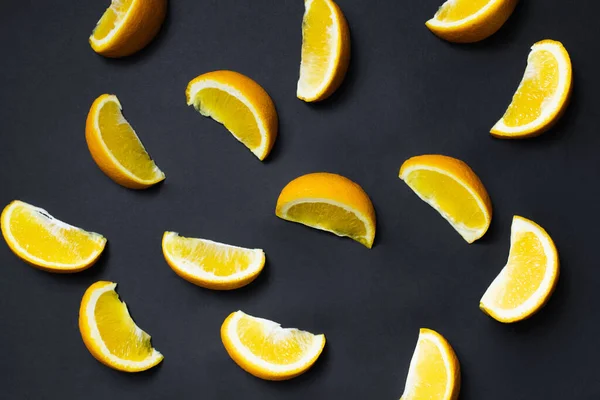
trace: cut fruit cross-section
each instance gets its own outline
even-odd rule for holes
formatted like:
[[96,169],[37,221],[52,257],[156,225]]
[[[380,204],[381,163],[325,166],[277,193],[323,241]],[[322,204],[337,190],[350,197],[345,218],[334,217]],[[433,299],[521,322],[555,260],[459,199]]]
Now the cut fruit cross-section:
[[456,400],[459,394],[461,381],[460,374],[460,366],[454,351],[445,338],[435,331],[428,329],[421,329],[416,347],[411,361],[403,395],[400,400],[423,400],[427,399],[444,400]]
[[79,326],[83,341],[90,352],[100,362],[114,369],[127,372],[138,372],[146,370],[160,363],[163,359],[163,355],[151,346],[151,337],[136,325],[132,319],[125,304],[120,300],[118,295],[115,291],[116,283],[99,281],[89,287],[82,298],[79,315]]
[[305,0],[305,12],[302,24],[302,51],[299,81],[297,87],[297,97],[307,102],[311,102],[323,100],[332,95],[342,83],[348,69],[350,56],[350,35],[347,22],[339,6],[333,0]]
[[369,197],[359,185],[340,175],[328,173],[313,173],[299,177],[288,183],[279,196],[276,208],[276,215],[283,219],[350,238],[361,243],[367,247],[372,248],[376,229],[376,220],[374,208]]
[[441,155],[423,155],[410,158],[404,162],[400,170],[399,177],[424,201],[430,205],[442,215],[467,242],[471,243],[480,238],[486,233],[491,222],[492,212],[491,202],[486,190],[478,177],[468,165],[457,159]]
[[265,255],[262,249],[248,249],[197,238],[185,238],[174,232],[165,232],[162,243],[163,254],[168,264],[178,275],[192,283],[209,289],[226,290],[235,289],[246,285],[253,281],[261,272],[265,263]]
[[480,302],[480,307],[484,312],[500,322],[509,323],[519,321],[530,317],[546,303],[551,295],[557,283],[559,275],[559,262],[557,250],[551,238],[544,229],[532,221],[516,215],[513,219],[511,234],[511,245],[507,264],[489,287]]
[[51,216],[47,211],[21,201],[14,201],[4,208],[1,218],[1,227],[3,236],[11,250],[24,261],[36,267],[50,272],[65,273],[79,272],[92,266],[104,251],[106,240],[102,235],[84,230],[65,223]]
[[264,160],[270,152],[276,138],[278,130],[278,118],[274,103],[265,90],[257,83],[244,75],[231,71],[216,71],[203,74],[190,81],[187,87],[186,94],[187,104],[192,105],[204,116],[209,117],[224,125],[231,134],[255,154],[260,160]]
[[95,100],[88,114],[86,125],[86,140],[93,159],[104,173],[116,182],[126,187],[134,189],[144,189],[166,179],[164,174],[150,157],[133,129],[123,116],[121,110],[121,105],[116,96],[105,94]]
[[535,44],[532,48],[528,58],[527,67],[522,80],[505,114],[491,130],[491,134],[497,138],[514,139],[534,137],[550,129],[560,118],[564,113],[568,105],[572,89],[572,67],[569,55],[563,45],[559,41],[545,40]]
[[221,337],[226,350],[232,359],[243,369],[254,376],[268,380],[284,380],[293,378],[307,371],[316,361],[320,355],[325,345],[325,336],[289,328],[282,328],[278,323],[248,315],[240,310],[229,315],[221,327]]

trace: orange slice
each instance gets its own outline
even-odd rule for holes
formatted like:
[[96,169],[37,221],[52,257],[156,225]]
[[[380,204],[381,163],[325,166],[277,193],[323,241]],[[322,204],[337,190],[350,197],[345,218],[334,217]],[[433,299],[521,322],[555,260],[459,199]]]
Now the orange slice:
[[157,34],[165,18],[167,7],[167,0],[112,0],[110,7],[104,13],[89,39],[90,45],[95,52],[107,57],[123,57],[134,53],[145,47]]
[[135,189],[144,189],[166,179],[164,174],[150,157],[133,129],[123,116],[121,111],[122,107],[116,96],[105,94],[95,100],[89,112],[86,123],[86,139],[89,150],[95,162],[104,173],[116,182],[125,187]]
[[311,333],[290,328],[282,328],[278,323],[268,320],[247,315],[240,310],[229,315],[221,327],[221,338],[226,350],[232,359],[243,369],[254,376],[268,380],[285,380],[293,378],[307,371],[318,359],[325,345],[325,335],[315,335]]
[[17,200],[12,202],[4,208],[1,217],[1,227],[3,236],[11,250],[20,258],[33,266],[50,272],[65,273],[79,272],[88,268],[94,264],[103,252],[107,240],[100,234],[89,232],[65,223],[53,217],[45,210]]

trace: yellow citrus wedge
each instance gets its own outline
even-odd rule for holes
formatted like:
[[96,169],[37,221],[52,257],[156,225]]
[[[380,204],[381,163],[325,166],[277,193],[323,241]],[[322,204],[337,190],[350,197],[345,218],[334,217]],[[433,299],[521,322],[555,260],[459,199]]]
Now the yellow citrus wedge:
[[151,346],[151,337],[137,326],[132,319],[125,303],[121,301],[115,290],[117,284],[112,282],[99,281],[89,287],[82,298],[79,315],[79,328],[85,345],[93,356],[102,363],[117,370],[128,372],[140,372],[148,369],[160,363],[164,358],[162,354]]
[[258,83],[246,76],[232,71],[221,70],[203,74],[190,81],[187,87],[186,93],[187,105],[193,105],[200,114],[211,118],[224,125],[229,132],[255,154],[260,160],[264,160],[270,152],[278,132],[278,118],[274,103],[268,94]]
[[519,0],[447,0],[439,9],[433,18],[426,22],[426,26],[436,35],[441,38],[451,42],[462,43],[470,43],[480,41],[490,36],[500,29],[513,12]]
[[204,239],[183,237],[174,232],[165,232],[163,236],[162,245],[163,254],[167,262],[174,272],[186,280],[199,286],[210,289],[221,290],[237,289],[250,283],[258,276],[264,267],[266,258],[263,249],[248,249],[220,243]]
[[547,302],[555,287],[559,276],[559,262],[557,250],[552,239],[544,229],[532,221],[519,216],[515,216],[512,223],[511,234],[511,243],[508,261],[506,265],[492,283],[483,296],[480,302],[481,310],[498,321],[505,323],[515,322],[528,318],[536,312]]
[[302,45],[300,75],[297,87],[297,97],[307,102],[313,102],[323,100],[333,94],[341,84],[344,79],[349,65],[350,55],[350,34],[347,22],[339,6],[333,0],[305,0],[305,12],[302,25],[302,34],[303,38]]
[[95,52],[107,57],[122,57],[135,53],[147,45],[157,34],[165,18],[167,7],[167,0],[112,0],[110,7],[105,11],[89,39],[90,45]]
[[259,378],[275,381],[291,379],[307,371],[316,361],[324,348],[326,340],[324,335],[315,335],[311,333],[291,328],[282,328],[278,323],[268,320],[251,316],[240,311],[236,311],[229,315],[222,325],[221,330],[221,338],[226,350],[230,356],[242,369]]
[[451,157],[440,155],[422,155],[411,158],[403,163],[398,176],[424,201],[441,214],[468,243],[472,243],[483,236],[488,229],[491,222],[492,212],[491,201],[484,186],[478,177],[468,165],[460,160]]
[[549,40],[543,40],[532,46],[524,76],[505,114],[491,130],[491,134],[498,138],[525,138],[537,136],[551,128],[560,118],[567,108],[572,90],[572,67],[569,54],[560,42]]
[[276,215],[282,219],[303,224],[310,227],[330,232],[340,236],[349,237],[371,249],[376,231],[376,223],[375,210],[369,197],[359,185],[340,175],[329,173],[312,173],[297,178],[286,185],[279,196],[276,207]]
[[150,157],[133,129],[123,116],[121,111],[122,107],[116,96],[105,94],[97,98],[92,105],[86,121],[86,139],[90,153],[101,170],[114,181],[125,187],[133,189],[142,189],[153,185],[165,179],[165,175]]
[[20,258],[33,266],[50,272],[65,273],[79,272],[88,268],[96,262],[105,248],[106,240],[102,235],[84,230],[65,223],[53,217],[45,210],[17,200],[5,207],[1,215],[1,229],[5,240],[12,251]]
[[421,329],[416,347],[411,361],[403,395],[400,400],[423,400],[427,399],[444,400],[457,400],[460,389],[460,365],[455,353],[447,340],[438,333],[429,329]]

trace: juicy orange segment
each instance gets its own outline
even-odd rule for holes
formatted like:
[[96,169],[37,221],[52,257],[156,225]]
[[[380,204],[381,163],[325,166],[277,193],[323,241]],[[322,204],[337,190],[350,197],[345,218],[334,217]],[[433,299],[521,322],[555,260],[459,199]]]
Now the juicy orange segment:
[[107,57],[123,57],[134,53],[146,46],[157,34],[165,18],[167,6],[167,0],[112,0],[110,7],[105,11],[89,38],[90,44],[94,51]]
[[439,9],[433,18],[427,21],[426,25],[433,33],[441,38],[452,42],[463,43],[477,42],[490,36],[500,29],[515,9],[518,0],[447,0]]
[[515,215],[513,222],[511,236],[511,246],[507,264],[482,297],[480,304],[482,310],[500,322],[515,322],[529,317],[539,310],[548,300],[558,280],[559,272],[559,262],[556,248],[552,240],[543,228],[531,221]]
[[416,348],[411,361],[404,392],[400,400],[421,400],[426,399],[457,400],[460,388],[460,366],[455,353],[449,343],[437,332],[427,329],[421,329]]
[[241,74],[231,71],[215,71],[198,76],[189,83],[186,92],[187,104],[192,105],[204,116],[209,117],[224,125],[232,135],[249,149],[261,160],[265,159],[274,144],[278,129],[278,119],[274,104],[265,90],[253,80]]
[[224,290],[235,289],[246,285],[253,281],[262,271],[266,258],[262,249],[248,249],[215,242],[206,239],[190,238],[183,237],[174,232],[164,232],[162,247],[164,256],[169,265],[178,275],[194,284],[211,289]]
[[461,161],[450,157],[439,155],[422,155],[407,160],[401,167],[399,176],[418,196],[441,214],[467,242],[471,243],[483,236],[490,225],[492,212],[490,199],[481,181],[468,165]]
[[349,237],[371,249],[375,237],[376,223],[375,212],[369,197],[359,185],[340,175],[328,173],[314,173],[302,176],[291,181],[282,191],[278,199],[276,209],[276,215],[283,219],[333,233],[339,236]]
[[83,230],[65,223],[53,217],[45,210],[20,201],[14,201],[3,209],[1,220],[2,233],[11,250],[20,258],[38,268],[53,272],[77,272],[88,268],[94,264],[104,250],[107,240],[101,235]]
[[91,154],[94,160],[103,172],[116,182],[128,188],[139,189],[148,187],[165,179],[165,175],[150,157],[134,130],[124,117],[121,111],[121,105],[116,96],[104,94],[95,100],[89,112],[86,124],[86,140]]
[[350,36],[348,26],[344,16],[338,5],[333,0],[305,0],[305,12],[302,25],[302,33],[303,37],[300,76],[297,88],[297,98],[309,102],[322,100],[330,96],[341,84],[348,69],[350,54]]
[[146,370],[160,363],[163,359],[163,355],[153,348],[151,344],[151,337],[134,323],[125,304],[120,299],[115,290],[116,283],[100,281],[90,286],[86,291],[81,302],[79,318],[79,326],[83,341],[90,352],[97,360],[112,368],[127,372],[137,372]]
[[572,69],[569,55],[559,42],[546,40],[537,43],[532,47],[524,76],[506,112],[502,118],[491,130],[492,135],[501,138],[523,138],[539,135],[547,130],[556,123],[567,107],[572,85]]
[[290,379],[303,373],[315,363],[324,348],[325,342],[325,336],[288,328],[283,328],[278,324],[272,321],[247,315],[240,310],[231,314],[224,322],[221,329],[221,338],[228,353],[239,366],[251,374],[260,378],[268,380],[281,380]]

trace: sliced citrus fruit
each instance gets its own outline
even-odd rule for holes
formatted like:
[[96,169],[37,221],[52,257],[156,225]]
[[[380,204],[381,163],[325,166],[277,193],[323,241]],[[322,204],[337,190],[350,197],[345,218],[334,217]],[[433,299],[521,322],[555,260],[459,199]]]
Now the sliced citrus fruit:
[[232,71],[221,70],[203,74],[190,81],[187,87],[186,93],[187,105],[193,105],[202,116],[209,117],[222,124],[237,140],[241,142],[261,160],[265,159],[273,146],[278,130],[278,118],[274,103],[268,94],[258,83],[246,76]]
[[329,173],[312,173],[297,178],[286,185],[279,196],[276,207],[276,215],[282,219],[303,224],[310,227],[330,232],[340,236],[349,237],[371,249],[374,240],[376,228],[376,220],[374,208],[369,197],[359,185],[340,175]]
[[302,45],[300,75],[297,87],[297,97],[307,102],[311,102],[323,100],[333,94],[341,84],[346,74],[349,65],[350,55],[350,34],[347,22],[339,6],[333,0],[305,0],[305,12],[302,25],[302,34],[303,38]]
[[547,302],[555,287],[559,276],[559,262],[557,250],[552,239],[544,229],[532,221],[519,216],[514,216],[511,231],[511,245],[507,264],[495,279],[482,297],[480,304],[481,310],[500,322],[509,323],[518,321],[528,318],[536,312]]
[[89,39],[90,45],[95,52],[107,57],[122,57],[135,53],[147,45],[157,34],[165,18],[167,7],[167,0],[112,0],[110,7],[105,11]]
[[4,208],[1,217],[1,228],[3,236],[11,250],[20,258],[33,266],[50,272],[67,273],[77,272],[87,269],[95,263],[105,248],[106,240],[102,235],[84,230],[65,223],[53,217],[45,210],[17,200],[12,202]]
[[162,245],[163,254],[170,267],[180,276],[190,282],[202,287],[219,290],[226,290],[237,289],[250,283],[259,275],[265,264],[265,255],[262,249],[248,249],[216,242],[204,239],[183,237],[174,232],[165,232],[163,236]]
[[165,175],[150,157],[133,129],[123,116],[121,111],[122,107],[116,96],[105,94],[95,100],[89,112],[86,123],[86,139],[89,150],[94,160],[103,172],[116,182],[126,187],[134,189],[144,189],[165,179]]
[[121,301],[115,290],[116,283],[103,281],[99,281],[90,286],[86,291],[82,299],[79,314],[79,327],[84,343],[93,356],[102,363],[117,370],[128,372],[138,372],[146,370],[160,363],[164,358],[162,354],[151,346],[151,337],[137,326],[132,319],[125,303]]
[[400,400],[422,400],[426,399],[447,400],[457,400],[460,389],[460,366],[454,350],[443,336],[431,329],[421,329],[416,347],[411,361],[403,395]]
[[326,340],[324,335],[315,335],[311,333],[291,328],[283,328],[276,322],[248,315],[241,311],[236,311],[229,315],[222,325],[221,334],[222,341],[230,357],[243,369],[254,376],[268,380],[285,380],[293,378],[307,371],[316,361],[324,348]]
[[466,163],[451,157],[440,155],[422,155],[411,158],[403,163],[398,175],[418,196],[441,214],[469,244],[483,236],[488,229],[491,222],[492,212],[491,202],[486,190],[478,177]]
[[549,40],[543,40],[532,46],[524,76],[505,114],[490,131],[492,135],[499,138],[524,138],[536,136],[546,131],[556,123],[566,110],[572,90],[572,66],[568,52],[560,42]]
[[426,22],[426,26],[436,35],[441,38],[451,42],[462,43],[470,43],[480,41],[490,36],[500,29],[513,12],[519,0],[447,0],[439,9],[433,18]]

